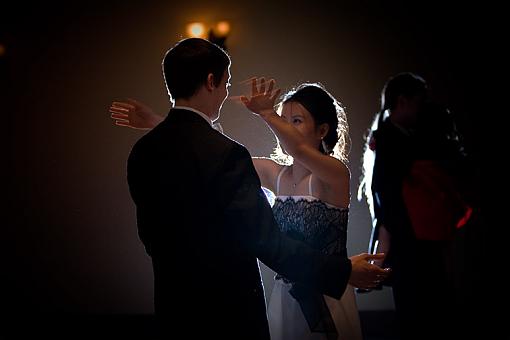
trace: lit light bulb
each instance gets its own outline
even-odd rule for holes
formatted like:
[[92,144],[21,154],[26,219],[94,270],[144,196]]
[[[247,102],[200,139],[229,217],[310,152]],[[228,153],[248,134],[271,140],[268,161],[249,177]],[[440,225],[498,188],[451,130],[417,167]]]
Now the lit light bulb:
[[215,26],[214,31],[215,35],[219,37],[223,37],[227,36],[230,31],[230,25],[228,21],[219,21]]
[[189,37],[197,37],[204,38],[206,34],[205,25],[202,23],[198,22],[194,22],[187,25],[187,33]]

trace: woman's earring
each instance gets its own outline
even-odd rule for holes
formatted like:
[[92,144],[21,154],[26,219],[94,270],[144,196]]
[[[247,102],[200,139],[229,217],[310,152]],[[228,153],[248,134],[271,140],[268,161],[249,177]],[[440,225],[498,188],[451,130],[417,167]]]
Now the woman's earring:
[[325,154],[329,154],[329,150],[325,142],[324,141],[323,139],[322,142],[322,146],[325,153]]

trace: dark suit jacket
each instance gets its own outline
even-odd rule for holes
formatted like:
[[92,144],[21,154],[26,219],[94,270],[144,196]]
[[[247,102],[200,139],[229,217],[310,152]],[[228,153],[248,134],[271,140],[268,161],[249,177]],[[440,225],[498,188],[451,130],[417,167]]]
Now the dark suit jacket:
[[401,242],[407,242],[415,237],[414,236],[402,194],[403,180],[409,173],[413,161],[416,156],[415,144],[412,138],[405,133],[387,119],[379,124],[378,130],[374,132],[376,144],[376,148],[372,182],[372,189],[374,204],[374,209],[378,225],[384,224],[390,234],[397,245]]
[[139,235],[153,261],[155,292],[155,311],[162,321],[165,332],[188,332],[190,338],[206,335],[223,339],[269,339],[264,296],[257,258],[274,270],[297,282],[301,282],[327,295],[340,298],[346,286],[351,270],[350,261],[345,257],[336,256],[326,257],[304,244],[286,237],[279,231],[248,152],[243,146],[214,130],[202,117],[190,111],[173,108],[164,121],[140,139],[133,148],[128,161],[128,181],[131,194],[136,206]]

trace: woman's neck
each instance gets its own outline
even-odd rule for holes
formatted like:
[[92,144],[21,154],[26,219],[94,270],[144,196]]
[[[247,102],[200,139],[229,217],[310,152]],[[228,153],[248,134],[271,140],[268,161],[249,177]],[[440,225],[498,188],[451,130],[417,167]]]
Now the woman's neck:
[[310,170],[309,170],[299,163],[294,160],[294,162],[289,168],[290,171],[289,174],[291,178],[293,185],[298,183],[304,178],[311,174]]

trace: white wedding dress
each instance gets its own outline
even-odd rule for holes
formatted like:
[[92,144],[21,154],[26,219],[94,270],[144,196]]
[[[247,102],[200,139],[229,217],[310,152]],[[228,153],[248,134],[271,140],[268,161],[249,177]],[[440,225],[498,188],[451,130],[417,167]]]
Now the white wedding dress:
[[[326,312],[322,311],[321,319],[334,323],[333,331],[312,331],[304,315],[300,302],[291,295],[293,283],[280,275],[276,275],[274,285],[268,304],[268,317],[271,336],[271,340],[311,340],[328,339],[363,340],[358,311],[353,287],[348,285],[341,299],[337,300],[328,296],[316,294],[315,299],[324,299]],[[276,196],[273,205],[273,212],[281,230],[291,237],[305,242],[311,246],[328,254],[337,253],[347,255],[346,243],[347,233],[348,209],[335,207],[312,196],[311,177],[309,183],[309,196],[278,196],[280,177],[286,167],[284,167],[278,176]]]

